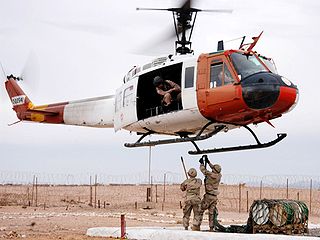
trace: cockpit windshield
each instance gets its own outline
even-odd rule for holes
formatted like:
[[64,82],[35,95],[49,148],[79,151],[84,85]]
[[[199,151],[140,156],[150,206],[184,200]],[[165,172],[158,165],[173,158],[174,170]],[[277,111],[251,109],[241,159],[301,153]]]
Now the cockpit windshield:
[[231,56],[232,61],[235,68],[238,74],[243,79],[253,74],[260,72],[266,72],[268,71],[261,63],[257,58],[255,55],[246,55],[239,53],[232,53]]
[[277,69],[274,62],[271,58],[267,58],[262,56],[259,56],[259,57],[266,65],[272,73],[278,74]]

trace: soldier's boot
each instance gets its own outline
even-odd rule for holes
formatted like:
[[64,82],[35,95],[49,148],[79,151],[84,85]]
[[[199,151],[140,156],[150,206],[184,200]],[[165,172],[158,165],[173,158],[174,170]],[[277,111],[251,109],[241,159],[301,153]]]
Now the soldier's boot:
[[193,225],[192,227],[192,231],[200,231],[200,226]]
[[215,232],[215,230],[216,232],[215,227],[210,227],[209,232]]
[[184,227],[185,230],[189,230],[188,229],[187,225],[186,227]]

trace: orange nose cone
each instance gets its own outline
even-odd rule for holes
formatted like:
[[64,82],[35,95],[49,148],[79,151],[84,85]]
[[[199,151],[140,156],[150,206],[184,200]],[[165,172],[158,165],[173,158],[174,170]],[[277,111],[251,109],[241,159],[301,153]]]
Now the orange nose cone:
[[274,105],[273,108],[274,115],[282,114],[290,111],[295,107],[298,101],[298,95],[299,97],[298,90],[298,89],[291,87],[281,86],[280,89],[280,93],[278,99]]

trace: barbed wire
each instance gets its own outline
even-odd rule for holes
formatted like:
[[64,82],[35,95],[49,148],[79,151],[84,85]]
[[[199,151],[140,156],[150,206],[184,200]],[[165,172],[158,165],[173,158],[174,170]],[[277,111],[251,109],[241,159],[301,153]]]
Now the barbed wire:
[[[101,201],[106,201],[115,197],[118,199],[117,206],[133,205],[135,201],[145,201],[145,187],[150,187],[149,183],[148,172],[144,172],[124,175],[110,175],[102,173],[98,174],[90,173],[67,174],[24,172],[12,172],[0,171],[0,205],[30,205],[34,205],[35,200],[40,204],[45,204],[48,206],[60,206],[69,202],[80,202],[88,204],[92,201],[92,192],[96,187],[98,194],[97,199],[101,199]],[[256,176],[224,174],[219,189],[220,193],[219,197],[218,209],[225,211],[247,211],[254,200],[266,198],[269,199],[294,199],[304,201],[312,210],[312,214],[316,216],[320,216],[320,176],[305,176],[283,175]],[[183,174],[161,170],[152,172],[152,183],[153,199],[157,198],[160,200],[166,198],[166,204],[170,204],[174,206],[179,206],[179,201],[183,200],[183,194],[178,185],[186,178]],[[124,197],[124,194],[130,191],[130,198]],[[204,190],[202,187],[202,194]]]
[[[96,176],[98,184],[148,184],[149,181],[148,176],[148,172],[142,172],[120,175],[111,175],[103,173],[75,173],[71,174],[65,173],[53,173],[6,171],[0,171],[0,184],[32,184],[35,177],[36,177],[39,184],[57,185],[86,185],[90,184],[90,177],[93,184]],[[262,184],[264,187],[283,188],[288,184],[290,188],[310,188],[310,183],[314,189],[320,189],[320,176],[290,175],[276,175],[256,176],[232,174],[223,174],[222,179],[222,184],[237,185],[240,183],[250,186],[258,186]],[[152,183],[157,184],[161,184],[165,180],[167,184],[177,184],[182,182],[185,178],[184,174],[162,170],[152,172]]]

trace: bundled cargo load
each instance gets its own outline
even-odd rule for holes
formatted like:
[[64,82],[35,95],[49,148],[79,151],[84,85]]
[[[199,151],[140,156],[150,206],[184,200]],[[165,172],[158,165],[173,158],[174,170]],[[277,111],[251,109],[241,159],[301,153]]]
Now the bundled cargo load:
[[246,225],[238,226],[240,225],[232,225],[228,227],[225,227],[220,224],[217,219],[217,211],[215,217],[215,224],[217,231],[225,232],[250,233],[259,233],[282,234],[303,234],[308,232],[308,219],[309,211],[307,206],[304,202],[295,200],[276,200],[265,199],[261,200],[255,200],[250,208],[249,217]]

